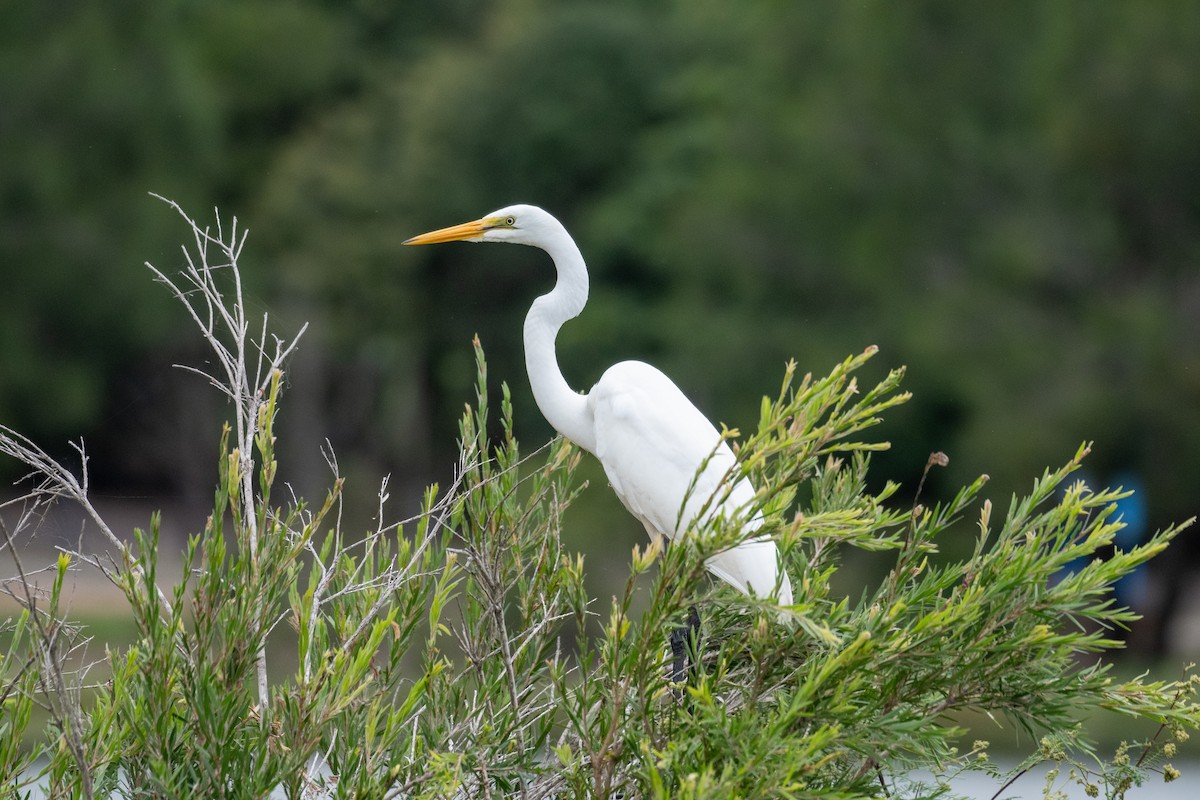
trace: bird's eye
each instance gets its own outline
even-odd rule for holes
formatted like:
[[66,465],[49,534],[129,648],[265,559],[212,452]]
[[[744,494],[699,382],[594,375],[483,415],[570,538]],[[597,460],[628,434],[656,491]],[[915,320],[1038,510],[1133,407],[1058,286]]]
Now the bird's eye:
[[514,217],[510,216],[504,220],[506,226],[511,227],[515,226],[516,221]]

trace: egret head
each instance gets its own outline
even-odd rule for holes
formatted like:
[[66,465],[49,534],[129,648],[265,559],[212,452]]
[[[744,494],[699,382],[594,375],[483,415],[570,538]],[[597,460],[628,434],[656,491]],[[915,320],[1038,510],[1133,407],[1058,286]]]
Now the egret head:
[[410,245],[432,244],[453,241],[488,242],[505,242],[540,246],[561,226],[552,216],[538,207],[522,204],[516,204],[499,209],[477,220],[429,232],[406,240],[403,244]]

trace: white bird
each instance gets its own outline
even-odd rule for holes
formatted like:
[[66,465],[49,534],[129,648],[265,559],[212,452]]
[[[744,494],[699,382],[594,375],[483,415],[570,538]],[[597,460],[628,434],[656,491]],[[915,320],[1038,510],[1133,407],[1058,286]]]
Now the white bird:
[[[538,247],[550,254],[558,273],[554,290],[534,301],[523,324],[526,364],[535,400],[548,422],[563,436],[597,457],[622,504],[643,524],[651,537],[675,538],[704,525],[716,513],[733,518],[748,515],[756,491],[745,477],[728,484],[736,472],[736,458],[717,430],[671,380],[658,369],[640,361],[623,361],[607,369],[589,394],[572,391],[560,371],[554,344],[561,325],[580,314],[588,299],[589,277],[581,252],[562,224],[545,210],[529,205],[513,205],[496,211],[480,219],[413,237],[404,244],[417,245],[455,241],[516,243]],[[776,544],[767,536],[752,539],[708,559],[706,566],[714,574],[745,593],[791,605],[793,596],[787,574],[781,574]],[[761,514],[754,514],[744,523],[753,530],[762,526]]]

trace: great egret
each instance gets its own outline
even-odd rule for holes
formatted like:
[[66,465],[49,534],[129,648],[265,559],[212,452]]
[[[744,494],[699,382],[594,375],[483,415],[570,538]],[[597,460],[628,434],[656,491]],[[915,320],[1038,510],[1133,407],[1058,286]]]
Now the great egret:
[[[644,525],[651,537],[664,536],[671,539],[684,535],[713,514],[745,515],[756,493],[746,478],[727,484],[736,467],[736,458],[713,425],[659,369],[640,361],[623,361],[607,369],[588,394],[573,392],[559,370],[554,343],[561,325],[580,314],[588,299],[589,277],[581,252],[562,224],[545,210],[529,205],[511,205],[476,220],[409,238],[404,244],[419,245],[455,241],[516,243],[538,247],[550,254],[558,273],[554,290],[534,301],[523,324],[526,364],[535,400],[548,422],[566,438],[597,457],[621,503]],[[707,559],[708,570],[743,592],[777,599],[783,606],[792,604],[791,584],[786,574],[780,574],[776,544],[766,536],[752,539]],[[763,522],[757,514],[745,523],[756,530]]]

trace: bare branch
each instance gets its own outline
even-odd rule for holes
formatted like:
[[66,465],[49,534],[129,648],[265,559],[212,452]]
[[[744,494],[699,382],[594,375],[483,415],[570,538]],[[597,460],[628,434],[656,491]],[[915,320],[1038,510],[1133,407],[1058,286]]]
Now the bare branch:
[[[216,358],[219,368],[210,372],[192,367],[182,367],[214,386],[233,403],[235,444],[239,457],[241,515],[247,528],[251,560],[258,560],[259,534],[256,510],[260,502],[255,486],[255,439],[260,421],[260,411],[286,360],[294,353],[307,324],[288,341],[270,333],[268,314],[263,314],[255,336],[251,337],[239,261],[249,231],[239,228],[236,216],[226,228],[218,211],[214,210],[215,230],[199,225],[176,202],[155,194],[184,220],[192,234],[192,249],[184,248],[185,264],[177,281],[150,263],[145,264],[159,282],[166,286],[186,310]],[[265,641],[258,654],[258,691],[261,708],[269,706]]]
[[[0,425],[0,452],[13,458],[31,468],[40,482],[27,497],[32,496],[36,502],[49,501],[56,498],[69,499],[78,505],[110,544],[118,551],[126,562],[132,565],[133,572],[139,581],[145,582],[144,573],[128,546],[112,530],[92,503],[89,494],[87,465],[88,457],[82,442],[73,445],[82,461],[81,474],[78,478],[68,469],[27,438],[4,425]],[[163,614],[168,620],[171,616],[170,604],[160,587],[154,586]]]

